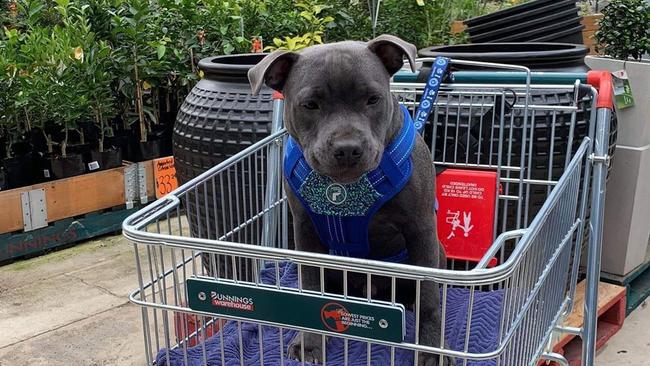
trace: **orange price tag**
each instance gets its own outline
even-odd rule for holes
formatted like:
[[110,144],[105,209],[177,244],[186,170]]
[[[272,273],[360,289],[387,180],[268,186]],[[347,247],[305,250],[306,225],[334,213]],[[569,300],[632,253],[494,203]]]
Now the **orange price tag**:
[[154,172],[156,184],[156,198],[160,198],[169,193],[178,187],[178,182],[176,176],[176,171],[173,157],[165,157],[165,158],[154,159]]

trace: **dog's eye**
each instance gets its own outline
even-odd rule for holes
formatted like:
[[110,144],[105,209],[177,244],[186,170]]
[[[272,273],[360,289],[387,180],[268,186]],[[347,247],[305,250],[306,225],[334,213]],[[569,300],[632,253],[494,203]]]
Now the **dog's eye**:
[[302,106],[307,109],[311,110],[315,110],[319,109],[319,107],[317,103],[313,101],[310,101],[303,103]]
[[373,105],[378,103],[380,99],[380,97],[376,95],[374,95],[369,98],[367,102],[368,105]]

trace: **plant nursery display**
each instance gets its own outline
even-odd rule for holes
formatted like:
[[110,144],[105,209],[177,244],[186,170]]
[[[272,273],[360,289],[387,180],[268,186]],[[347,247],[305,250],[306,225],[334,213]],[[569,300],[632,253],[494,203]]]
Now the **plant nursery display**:
[[205,75],[198,62],[206,57],[252,52],[254,41],[258,50],[281,48],[296,50],[313,44],[350,39],[368,40],[376,32],[395,34],[421,47],[451,42],[449,23],[453,19],[480,15],[508,2],[491,2],[489,7],[477,5],[475,1],[382,1],[374,28],[368,3],[354,0],[233,0],[1,0],[0,5],[0,87],[0,154],[3,158],[0,171],[0,189],[12,188],[119,166],[122,160],[139,161],[171,154],[171,139],[174,120],[181,103],[192,88]]

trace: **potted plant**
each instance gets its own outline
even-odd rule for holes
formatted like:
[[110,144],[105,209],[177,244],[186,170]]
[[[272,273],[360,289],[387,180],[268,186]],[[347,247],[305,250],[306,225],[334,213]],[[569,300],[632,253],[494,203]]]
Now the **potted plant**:
[[158,14],[159,9],[152,7],[147,0],[133,0],[128,3],[124,3],[117,10],[112,20],[114,25],[114,31],[117,35],[117,46],[115,52],[116,68],[120,74],[119,91],[123,95],[122,117],[125,127],[132,130],[135,124],[138,132],[131,134],[134,139],[131,144],[132,150],[129,154],[129,158],[138,161],[147,160],[160,156],[160,141],[151,135],[153,125],[157,124],[156,114],[152,105],[153,97],[149,80],[154,78],[158,73],[156,58],[162,58],[166,52],[165,45],[160,42],[153,36],[151,31],[156,29],[163,15]]
[[[78,88],[73,87],[76,83],[76,67],[64,67],[62,72],[56,71],[55,76],[50,72],[45,73],[49,87],[48,99],[42,104],[48,105],[47,109],[52,111],[51,117],[43,119],[42,129],[47,136],[48,146],[48,153],[44,158],[44,172],[48,169],[50,179],[59,179],[79,175],[85,173],[85,168],[81,149],[70,149],[74,136],[79,130],[78,122],[87,107],[86,97],[78,92]],[[54,144],[59,146],[58,152],[53,149]],[[83,142],[82,138],[79,134],[77,142]]]
[[95,128],[98,132],[97,143],[97,148],[90,151],[90,158],[87,162],[88,170],[92,171],[108,169],[120,166],[122,162],[122,153],[121,148],[106,144],[107,137],[113,137],[113,130],[110,124],[110,117],[115,111],[111,87],[114,78],[109,68],[111,50],[107,42],[102,40],[94,42],[87,53],[84,65],[83,92],[89,96],[89,112]]
[[7,177],[8,188],[16,188],[40,182],[42,175],[38,167],[40,163],[40,155],[33,150],[31,142],[27,138],[32,131],[30,103],[30,93],[28,83],[32,76],[31,69],[34,63],[32,59],[25,57],[24,51],[30,49],[30,44],[35,44],[37,39],[41,39],[44,34],[39,34],[31,38],[14,27],[4,29],[3,39],[0,43],[0,81],[2,113],[2,133],[5,146],[2,165]]
[[16,96],[19,91],[17,87],[18,81],[16,77],[18,71],[8,42],[0,42],[0,141],[2,142],[0,160],[1,158],[3,163],[0,167],[0,190],[8,189],[9,184],[6,169],[7,162],[10,166],[13,155],[13,147],[21,135],[20,126],[16,111]]
[[642,102],[650,99],[650,61],[642,59],[650,50],[650,4],[644,0],[612,0],[603,10],[603,18],[600,22],[599,30],[596,34],[596,38],[601,47],[601,51],[607,56],[590,56],[586,58],[587,65],[594,69],[605,69],[613,72],[625,70],[629,81],[632,93],[637,102],[635,107],[617,110],[617,115],[619,120],[618,143],[622,145],[639,147],[650,144],[650,125],[647,121],[647,117],[650,113],[650,104]]
[[602,69],[611,71],[616,76],[623,76],[623,70],[627,75],[628,87],[623,80],[615,81],[616,94],[626,89],[631,90],[635,104],[630,107],[617,106],[618,130],[617,148],[612,170],[606,202],[604,229],[602,271],[624,277],[643,264],[646,257],[650,227],[646,224],[650,213],[650,188],[647,184],[650,174],[650,124],[648,120],[650,113],[650,61],[644,58],[650,50],[650,4],[644,0],[612,0],[603,10],[603,16],[596,37],[601,49],[607,56],[600,57],[592,56],[587,57],[586,62],[592,69]]
[[85,173],[82,155],[70,151],[69,147],[77,136],[77,142],[81,142],[84,138],[78,134],[79,128],[77,123],[88,107],[88,98],[82,93],[78,93],[81,81],[79,77],[84,57],[81,38],[86,36],[78,26],[80,9],[74,8],[65,1],[61,0],[55,8],[61,19],[56,25],[49,27],[36,26],[29,30],[24,43],[20,49],[25,64],[23,92],[26,98],[24,104],[27,129],[37,128],[42,134],[47,147],[42,162],[43,178],[47,180],[64,178]]
[[[13,75],[16,71],[9,68],[5,61],[7,60],[3,58],[0,62],[0,70],[6,70],[7,74],[0,76],[0,138],[3,144],[1,157],[4,163],[0,167],[0,191],[9,188],[8,175],[6,171],[6,166],[16,166],[16,164],[12,164],[13,151],[13,147],[15,143],[19,142],[23,134],[21,128],[17,115],[15,106],[16,104],[14,94],[18,92],[14,86],[16,81]],[[0,52],[0,58],[3,56]]]
[[[14,159],[14,144],[21,142],[23,137],[23,131],[15,109],[15,102],[12,98],[11,93],[16,91],[7,80],[0,80],[0,136],[3,142],[3,153],[2,157],[3,161],[2,167],[0,167],[0,191],[9,188],[9,176],[11,175],[16,184],[29,183],[32,177],[28,177],[25,179],[21,179],[22,170],[27,171],[22,164],[21,159]],[[6,170],[9,169],[9,174]]]

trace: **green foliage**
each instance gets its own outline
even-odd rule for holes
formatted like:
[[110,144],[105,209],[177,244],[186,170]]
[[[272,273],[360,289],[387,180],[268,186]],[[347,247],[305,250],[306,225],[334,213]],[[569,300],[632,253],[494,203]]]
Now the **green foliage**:
[[14,61],[16,58],[14,45],[18,40],[16,33],[5,29],[7,41],[0,44],[0,71],[2,75],[0,78],[0,136],[4,136],[5,141],[5,157],[11,157],[13,144],[19,142],[23,137],[25,129],[21,122],[22,113],[19,108],[17,98],[21,93],[18,75],[18,69]]
[[[27,133],[35,131],[44,135],[50,152],[65,154],[68,145],[84,141],[81,123],[93,122],[99,132],[99,147],[103,148],[104,137],[109,136],[117,129],[132,129],[144,142],[163,112],[173,115],[169,100],[181,100],[201,76],[196,64],[203,57],[251,52],[252,37],[262,37],[269,51],[277,48],[297,50],[316,44],[350,39],[368,40],[374,35],[367,1],[361,0],[0,0],[0,126],[0,138],[9,146],[24,140]],[[469,0],[382,0],[376,33],[392,33],[421,47],[452,42],[448,26],[452,20],[469,18],[493,9],[493,2]]]
[[297,8],[302,9],[299,14],[304,21],[304,25],[307,31],[304,35],[292,37],[285,37],[284,40],[277,38],[273,39],[274,46],[267,46],[264,51],[279,49],[283,49],[292,51],[296,51],[317,44],[322,44],[326,28],[330,24],[334,21],[333,16],[323,16],[323,10],[330,9],[331,6],[320,5],[310,0],[304,0],[295,4]]
[[[376,34],[384,33],[393,34],[414,44],[419,48],[450,43],[458,43],[459,39],[452,37],[450,30],[450,23],[455,20],[463,20],[483,15],[510,5],[502,1],[450,0],[422,0],[414,1],[392,0],[383,0],[379,8]],[[326,31],[326,41],[336,41],[348,39],[368,40],[373,37],[371,15],[366,1],[356,0],[331,0],[326,2],[333,8],[328,13],[335,18]]]
[[612,0],[603,10],[603,18],[600,22],[600,27],[596,34],[596,38],[599,44],[603,45],[605,53],[611,56],[622,60],[626,60],[630,57],[636,59],[640,59],[646,53],[650,52],[650,5],[644,0]]
[[[15,22],[5,27],[4,39],[0,44],[3,54],[3,75],[1,83],[10,86],[3,89],[4,108],[3,115],[4,131],[16,131],[20,135],[4,133],[6,145],[11,145],[21,139],[23,133],[35,129],[42,131],[47,142],[49,152],[54,154],[54,145],[60,145],[60,155],[66,155],[71,132],[76,132],[78,141],[83,142],[84,137],[78,126],[78,122],[91,119],[92,114],[98,104],[104,110],[109,111],[112,100],[111,90],[112,78],[108,68],[110,61],[108,46],[105,41],[97,40],[91,29],[86,12],[88,7],[78,6],[67,0],[52,2],[30,0],[20,4],[24,16],[16,17]],[[36,16],[42,10],[48,17],[42,18]]]

